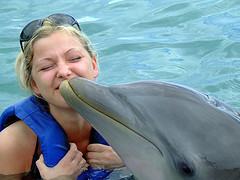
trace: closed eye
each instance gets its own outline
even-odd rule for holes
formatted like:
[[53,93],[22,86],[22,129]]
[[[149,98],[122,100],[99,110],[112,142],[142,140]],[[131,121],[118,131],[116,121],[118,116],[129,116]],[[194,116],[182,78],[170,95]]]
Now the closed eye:
[[79,56],[77,57],[75,57],[70,60],[72,62],[77,62],[81,60],[83,58]]
[[53,66],[51,65],[47,66],[46,66],[40,69],[40,71],[47,71],[53,68]]

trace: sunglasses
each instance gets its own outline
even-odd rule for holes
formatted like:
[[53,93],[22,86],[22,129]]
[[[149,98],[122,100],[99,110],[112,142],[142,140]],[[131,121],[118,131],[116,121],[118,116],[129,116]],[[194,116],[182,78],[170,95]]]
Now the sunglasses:
[[[45,19],[39,19],[32,21],[25,26],[22,31],[20,35],[20,45],[23,52],[24,52],[23,43],[24,42],[29,41],[34,35],[37,30],[42,27],[43,23]],[[77,26],[81,32],[81,29],[77,21],[71,16],[67,14],[57,13],[58,14],[53,14],[47,17],[49,19],[53,20],[56,26],[65,25],[70,25],[72,26],[77,25]]]

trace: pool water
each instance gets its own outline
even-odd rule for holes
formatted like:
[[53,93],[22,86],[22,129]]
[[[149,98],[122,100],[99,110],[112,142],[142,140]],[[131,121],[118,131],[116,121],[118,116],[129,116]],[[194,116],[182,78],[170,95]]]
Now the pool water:
[[34,19],[43,18],[51,14],[59,12],[70,14],[78,20],[82,29],[90,38],[95,48],[98,52],[98,60],[100,68],[100,74],[97,80],[100,84],[109,85],[130,82],[140,80],[156,80],[173,82],[188,86],[220,99],[237,110],[240,110],[240,5],[239,0],[134,0],[96,0],[92,1],[80,0],[74,0],[70,1],[60,0],[56,1],[50,0],[20,0],[2,0],[0,3],[0,56],[1,60],[0,73],[0,114],[8,106],[23,99],[29,95],[20,88],[14,69],[14,61],[20,51],[19,40],[19,35],[23,27],[29,22]]

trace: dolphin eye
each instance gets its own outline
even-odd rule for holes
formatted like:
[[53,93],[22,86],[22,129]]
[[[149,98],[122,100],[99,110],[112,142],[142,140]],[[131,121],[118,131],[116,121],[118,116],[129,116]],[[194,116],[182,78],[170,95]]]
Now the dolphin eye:
[[181,163],[179,169],[180,167],[180,170],[184,176],[189,176],[187,177],[191,176],[194,176],[194,171],[192,167],[187,164],[183,162]]

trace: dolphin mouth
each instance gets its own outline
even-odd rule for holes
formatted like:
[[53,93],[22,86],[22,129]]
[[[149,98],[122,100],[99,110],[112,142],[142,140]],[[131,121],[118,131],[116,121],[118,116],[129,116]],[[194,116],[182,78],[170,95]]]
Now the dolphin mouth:
[[[77,99],[83,102],[88,106],[89,106],[105,116],[120,124],[126,128],[133,132],[138,136],[144,139],[157,149],[161,155],[161,156],[165,157],[164,156],[161,150],[151,141],[137,132],[133,129],[124,123],[122,122],[116,117],[111,116],[111,114],[106,112],[102,110],[92,103],[88,101],[87,102],[87,98],[84,98],[82,94],[81,96],[75,89],[72,85],[71,83],[71,79],[69,80],[64,80],[61,84],[59,90],[60,88],[60,92],[64,98],[67,103],[71,106],[71,101],[68,102],[68,98],[65,98],[64,91],[65,90],[72,93],[71,98],[74,96],[74,98],[79,98]],[[77,78],[72,78],[75,79]]]

